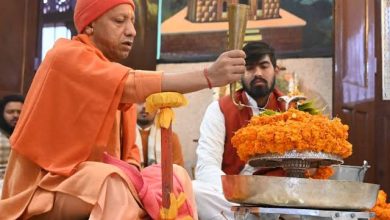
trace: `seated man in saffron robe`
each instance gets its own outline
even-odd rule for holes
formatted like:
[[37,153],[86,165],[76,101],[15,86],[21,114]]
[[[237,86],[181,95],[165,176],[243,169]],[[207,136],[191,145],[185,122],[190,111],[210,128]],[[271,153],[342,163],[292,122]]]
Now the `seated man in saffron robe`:
[[[115,158],[129,166],[134,171],[139,164],[139,152],[134,143],[136,128],[136,112],[132,103],[144,102],[148,95],[164,91],[173,91],[183,93],[190,92],[213,86],[221,86],[238,80],[245,70],[245,53],[240,50],[229,51],[220,55],[216,61],[204,71],[175,74],[164,74],[160,72],[135,71],[116,62],[127,57],[132,47],[135,36],[134,21],[135,6],[132,0],[78,0],[75,8],[74,21],[79,34],[71,40],[61,39],[56,42],[38,69],[26,98],[23,112],[11,138],[12,150],[5,176],[3,192],[0,202],[0,219],[115,219],[128,220],[151,218],[158,219],[159,210],[150,211],[140,192],[146,184],[141,185],[118,167],[104,162],[108,155],[109,159]],[[182,167],[175,166],[174,170],[175,182],[187,196],[189,214],[192,219],[197,219],[189,177]],[[145,172],[143,177],[150,181],[161,178],[161,173]]]
[[[230,95],[223,97],[217,101],[212,102],[207,109],[201,124],[199,144],[196,151],[197,155],[197,162],[193,184],[199,216],[202,220],[221,219],[234,220],[233,212],[230,209],[234,204],[225,199],[222,188],[221,175],[251,175],[255,169],[247,164],[238,157],[236,149],[232,146],[231,139],[236,131],[248,124],[251,117],[260,113],[259,108],[263,108],[275,110],[284,110],[284,102],[277,101],[282,94],[275,86],[275,77],[279,70],[276,64],[276,60],[274,49],[269,45],[264,42],[250,42],[242,48],[246,54],[246,72],[242,76],[241,81],[243,88],[234,93],[235,99],[247,106],[243,108],[238,108],[233,102]],[[272,170],[257,170],[257,174],[275,175],[279,176],[284,174],[283,170],[279,169]]]

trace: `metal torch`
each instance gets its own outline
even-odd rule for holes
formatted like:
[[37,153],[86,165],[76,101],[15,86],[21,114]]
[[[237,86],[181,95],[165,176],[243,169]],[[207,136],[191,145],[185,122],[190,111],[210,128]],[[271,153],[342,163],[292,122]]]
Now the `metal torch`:
[[[248,16],[249,6],[244,4],[230,4],[228,7],[228,20],[229,24],[228,41],[228,49],[231,50],[238,49],[242,49],[243,44],[245,35],[247,20]],[[235,100],[234,94],[237,86],[237,82],[230,83],[230,95],[232,100],[234,104],[240,108],[244,107],[242,103]]]

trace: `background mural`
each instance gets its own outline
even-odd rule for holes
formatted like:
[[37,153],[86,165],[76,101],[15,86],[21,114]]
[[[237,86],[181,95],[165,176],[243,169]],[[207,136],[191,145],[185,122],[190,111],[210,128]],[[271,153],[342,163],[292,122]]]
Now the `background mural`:
[[191,62],[212,60],[221,52],[225,50],[227,43],[227,33],[228,25],[226,21],[226,5],[233,1],[250,5],[250,16],[247,26],[246,41],[263,40],[274,46],[280,58],[313,57],[332,57],[333,0],[164,0],[162,4],[162,12],[160,62]]

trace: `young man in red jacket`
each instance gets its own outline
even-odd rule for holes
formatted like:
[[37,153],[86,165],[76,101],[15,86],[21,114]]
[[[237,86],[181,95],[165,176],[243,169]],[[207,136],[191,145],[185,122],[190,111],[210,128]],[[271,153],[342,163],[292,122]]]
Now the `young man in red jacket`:
[[[250,175],[256,170],[247,164],[238,157],[236,150],[231,143],[234,132],[247,124],[252,116],[259,114],[259,108],[263,108],[275,110],[283,110],[283,103],[276,100],[283,94],[275,87],[275,77],[279,70],[276,64],[276,60],[273,48],[264,42],[249,42],[243,49],[246,54],[246,71],[241,80],[243,89],[237,91],[234,95],[235,99],[248,106],[240,109],[236,106],[229,95],[221,98],[221,99],[210,104],[204,116],[200,129],[200,135],[199,144],[197,150],[197,163],[193,185],[199,216],[202,220],[217,219],[233,219],[233,213],[229,210],[233,204],[227,201],[223,195],[221,179],[220,175],[230,175],[245,174]],[[266,173],[266,175],[279,175],[279,173]]]

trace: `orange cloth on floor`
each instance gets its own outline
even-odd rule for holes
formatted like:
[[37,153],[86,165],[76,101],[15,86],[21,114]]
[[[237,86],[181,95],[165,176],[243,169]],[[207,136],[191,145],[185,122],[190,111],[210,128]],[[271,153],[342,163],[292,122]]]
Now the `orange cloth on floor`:
[[[0,219],[23,219],[52,210],[56,191],[72,195],[90,204],[95,204],[98,198],[102,186],[108,175],[117,174],[125,181],[135,198],[139,201],[134,188],[122,171],[110,165],[100,163],[105,151],[118,158],[137,164],[140,156],[131,152],[137,151],[134,147],[136,110],[120,102],[125,84],[130,82],[131,95],[130,100],[135,103],[144,100],[148,95],[161,91],[161,73],[156,72],[145,74],[141,71],[135,71],[117,63],[113,63],[106,59],[100,51],[94,47],[92,43],[86,35],[78,35],[73,40],[59,39],[49,52],[37,72],[31,86],[24,105],[24,109],[11,139],[12,151],[5,177],[2,198],[0,202]],[[118,109],[122,109],[121,120],[130,122],[120,128]],[[121,132],[123,136],[122,143],[120,137]]]
[[[172,135],[171,139],[173,152],[173,163],[182,166],[184,166],[184,161],[182,153],[181,146],[179,139],[176,133],[172,131]],[[145,164],[148,162],[148,140],[150,133],[150,129],[148,130],[138,129],[141,135],[142,141],[142,145],[143,153]]]

